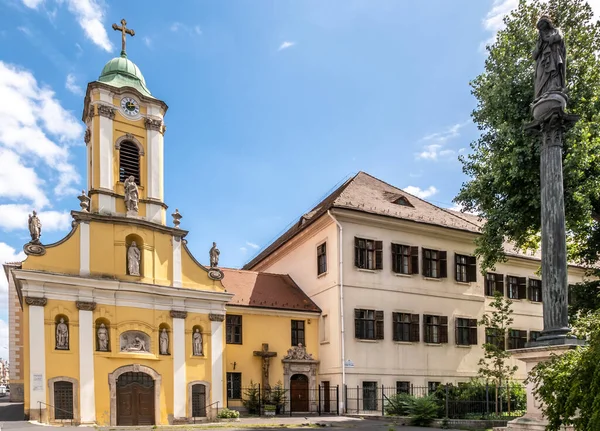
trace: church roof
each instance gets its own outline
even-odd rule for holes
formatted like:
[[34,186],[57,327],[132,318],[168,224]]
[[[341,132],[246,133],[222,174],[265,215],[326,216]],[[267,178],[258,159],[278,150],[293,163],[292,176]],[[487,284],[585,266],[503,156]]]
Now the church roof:
[[224,275],[222,283],[228,293],[235,294],[228,305],[288,310],[320,313],[320,309],[300,288],[289,275],[268,273],[222,268]]
[[120,57],[116,57],[107,62],[102,71],[98,81],[103,82],[115,87],[131,87],[136,89],[142,94],[146,96],[152,97],[150,92],[146,86],[145,80],[140,70],[137,65],[127,58],[126,54],[122,52]]
[[260,262],[316,220],[333,208],[346,209],[388,217],[412,221],[418,223],[442,226],[447,228],[460,230],[476,234],[480,232],[480,225],[470,218],[464,217],[459,213],[441,208],[361,171],[343,184],[312,209],[301,217],[292,227],[245,265],[243,269],[251,269]]

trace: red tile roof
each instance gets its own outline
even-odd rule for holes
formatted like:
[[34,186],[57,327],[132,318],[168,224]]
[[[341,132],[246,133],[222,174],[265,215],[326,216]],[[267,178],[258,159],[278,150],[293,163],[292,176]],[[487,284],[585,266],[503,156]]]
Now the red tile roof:
[[300,288],[289,275],[268,273],[222,268],[224,275],[222,283],[227,291],[235,295],[228,305],[289,310],[321,313],[320,309]]

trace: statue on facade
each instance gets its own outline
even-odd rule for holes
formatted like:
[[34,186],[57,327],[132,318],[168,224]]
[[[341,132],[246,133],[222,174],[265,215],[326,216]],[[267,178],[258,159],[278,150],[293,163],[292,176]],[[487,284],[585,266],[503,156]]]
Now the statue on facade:
[[97,331],[97,335],[98,351],[108,351],[108,342],[109,338],[108,331],[104,323],[101,323]]
[[196,328],[194,333],[193,334],[193,355],[196,356],[203,356],[203,344],[202,346],[203,340],[202,335],[199,330],[200,329]]
[[168,351],[169,341],[168,334],[166,330],[166,328],[163,328],[161,333],[159,342],[160,341],[159,345],[160,349],[160,354],[163,355],[168,355]]
[[540,17],[536,26],[539,32],[536,46],[533,52],[533,56],[536,62],[535,71],[535,91],[534,102],[552,93],[564,93],[566,88],[566,48],[563,36],[560,30],[554,26],[550,17],[546,15]]
[[68,327],[66,323],[64,322],[64,318],[60,318],[59,322],[56,326],[56,349],[65,350],[69,350],[69,336]]
[[131,245],[129,246],[127,254],[127,258],[128,274],[134,276],[140,276],[140,269],[141,253],[135,241],[132,241]]
[[210,258],[210,268],[214,268],[218,267],[218,264],[220,252],[217,247],[215,242],[213,242],[213,245],[209,252]]
[[31,243],[36,244],[40,244],[40,239],[42,227],[41,223],[39,219],[35,210],[29,216],[28,223],[28,227],[30,232],[31,238]]
[[131,212],[138,213],[139,191],[134,176],[129,176],[124,183],[124,196],[125,206],[128,213]]
[[140,338],[139,336],[135,336],[134,340],[131,342],[129,346],[127,346],[125,350],[130,351],[136,351],[147,352],[145,341]]

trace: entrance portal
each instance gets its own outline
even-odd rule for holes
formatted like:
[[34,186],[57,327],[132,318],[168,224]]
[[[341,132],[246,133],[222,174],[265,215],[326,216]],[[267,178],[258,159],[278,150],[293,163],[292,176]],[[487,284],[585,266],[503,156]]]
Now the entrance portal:
[[296,374],[291,377],[290,382],[290,390],[291,412],[309,412],[309,382],[308,377],[303,374]]
[[153,378],[148,374],[141,372],[126,372],[119,376],[116,383],[117,389],[116,393],[117,401],[117,425],[122,426],[151,425],[155,425],[155,407],[154,403],[155,397],[155,387]]

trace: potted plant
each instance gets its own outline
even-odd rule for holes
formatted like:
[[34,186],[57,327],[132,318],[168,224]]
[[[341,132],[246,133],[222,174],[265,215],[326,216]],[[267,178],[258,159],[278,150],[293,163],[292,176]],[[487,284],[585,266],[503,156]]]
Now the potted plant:
[[272,404],[266,404],[264,407],[264,412],[265,416],[275,416],[276,412],[276,406]]

